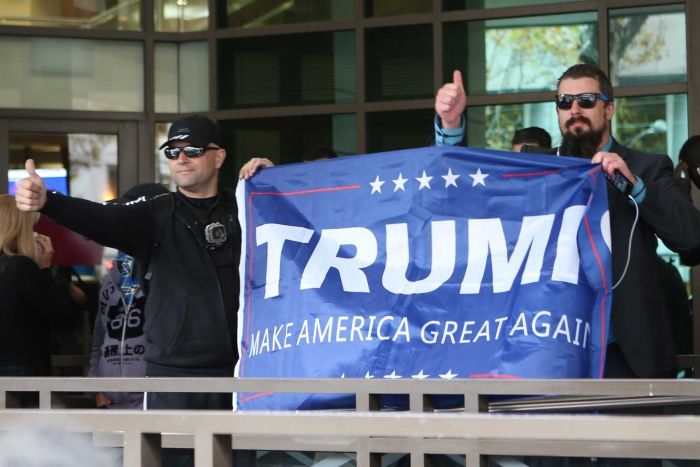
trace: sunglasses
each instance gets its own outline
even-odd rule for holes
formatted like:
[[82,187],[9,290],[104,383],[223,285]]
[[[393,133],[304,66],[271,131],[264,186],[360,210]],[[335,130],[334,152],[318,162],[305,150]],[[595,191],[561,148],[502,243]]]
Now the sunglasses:
[[586,109],[590,109],[594,107],[598,98],[604,102],[609,102],[610,100],[609,96],[599,93],[582,93],[580,94],[560,94],[556,96],[556,104],[559,109],[564,110],[572,109],[573,101],[576,100],[581,108]]
[[202,156],[206,152],[210,150],[215,150],[220,148],[210,147],[204,148],[200,147],[188,146],[183,147],[170,147],[164,149],[164,154],[167,159],[174,160],[178,158],[180,153],[183,152],[187,158],[196,158]]

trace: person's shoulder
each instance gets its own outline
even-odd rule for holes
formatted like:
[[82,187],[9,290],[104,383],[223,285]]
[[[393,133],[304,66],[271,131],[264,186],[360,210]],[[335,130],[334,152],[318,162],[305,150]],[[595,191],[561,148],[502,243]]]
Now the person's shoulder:
[[150,211],[154,214],[158,214],[168,210],[174,205],[176,196],[174,192],[169,192],[160,194],[146,201],[134,204],[131,206]]
[[30,271],[34,271],[39,269],[37,264],[30,258],[26,256],[22,255],[3,255],[0,261],[5,263],[6,270],[23,271],[25,272]]
[[653,153],[642,151],[622,145],[616,142],[611,149],[611,152],[619,154],[629,165],[633,165],[644,168],[655,168],[667,166],[672,166],[672,161],[668,155],[659,153]]
[[659,158],[668,157],[668,155],[659,153],[652,153],[643,151],[626,146],[622,145],[616,141],[613,145],[610,150],[610,152],[617,153],[624,157],[632,157],[642,159],[654,160]]
[[557,148],[547,148],[539,146],[527,144],[522,144],[520,151],[522,153],[537,154],[541,154],[556,155],[557,153]]

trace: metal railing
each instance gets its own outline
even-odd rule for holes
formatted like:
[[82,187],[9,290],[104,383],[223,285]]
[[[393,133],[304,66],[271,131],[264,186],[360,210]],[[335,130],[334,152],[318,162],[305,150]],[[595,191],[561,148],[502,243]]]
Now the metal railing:
[[[2,378],[0,382],[0,431],[12,430],[16,427],[61,421],[72,431],[93,433],[97,444],[124,447],[124,466],[160,466],[160,447],[194,447],[196,467],[231,465],[232,449],[353,452],[358,466],[375,466],[380,453],[409,453],[412,466],[423,466],[432,454],[463,455],[467,466],[483,465],[486,455],[568,456],[700,459],[700,417],[694,415],[700,403],[700,380],[532,380],[510,381],[469,380],[432,381],[331,379],[293,379],[173,378]],[[112,411],[67,409],[71,393],[107,391],[207,392],[354,393],[357,407],[355,411],[274,412]],[[529,408],[530,412],[557,410],[564,411],[615,409],[653,405],[669,408],[685,415],[658,415],[652,416],[520,413]],[[434,395],[463,395],[466,404],[459,412],[439,413],[431,410],[430,400]],[[382,412],[377,397],[386,394],[407,394],[410,402],[408,412]],[[18,392],[39,391],[40,410],[12,409]],[[507,400],[492,401],[489,396],[523,396]],[[508,410],[515,413],[487,413]]]

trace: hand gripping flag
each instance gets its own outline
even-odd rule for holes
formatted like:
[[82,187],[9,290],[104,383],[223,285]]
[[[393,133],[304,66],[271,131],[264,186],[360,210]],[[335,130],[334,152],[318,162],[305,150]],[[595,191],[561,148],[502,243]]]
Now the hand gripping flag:
[[[241,295],[239,315],[239,361],[236,374],[241,377],[385,378],[602,378],[611,301],[610,231],[605,178],[599,166],[580,159],[465,148],[430,147],[275,167],[265,170],[238,187],[239,219],[242,226]],[[239,393],[239,409],[292,409],[337,407],[352,404],[352,398],[331,395]]]

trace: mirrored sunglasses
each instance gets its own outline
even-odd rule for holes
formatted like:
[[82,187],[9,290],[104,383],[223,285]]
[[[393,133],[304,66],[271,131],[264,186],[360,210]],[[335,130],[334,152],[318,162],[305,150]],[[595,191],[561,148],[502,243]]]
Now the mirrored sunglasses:
[[601,93],[582,93],[580,94],[560,94],[556,96],[556,104],[559,109],[563,110],[567,110],[571,109],[574,100],[576,100],[581,108],[585,109],[589,109],[595,106],[597,99],[600,99],[604,102],[609,102],[610,100],[609,96]]
[[167,159],[174,160],[179,157],[180,152],[184,153],[186,157],[191,158],[196,158],[201,156],[205,154],[206,151],[219,149],[214,147],[208,147],[206,148],[190,146],[183,147],[169,147],[164,149],[164,154]]

